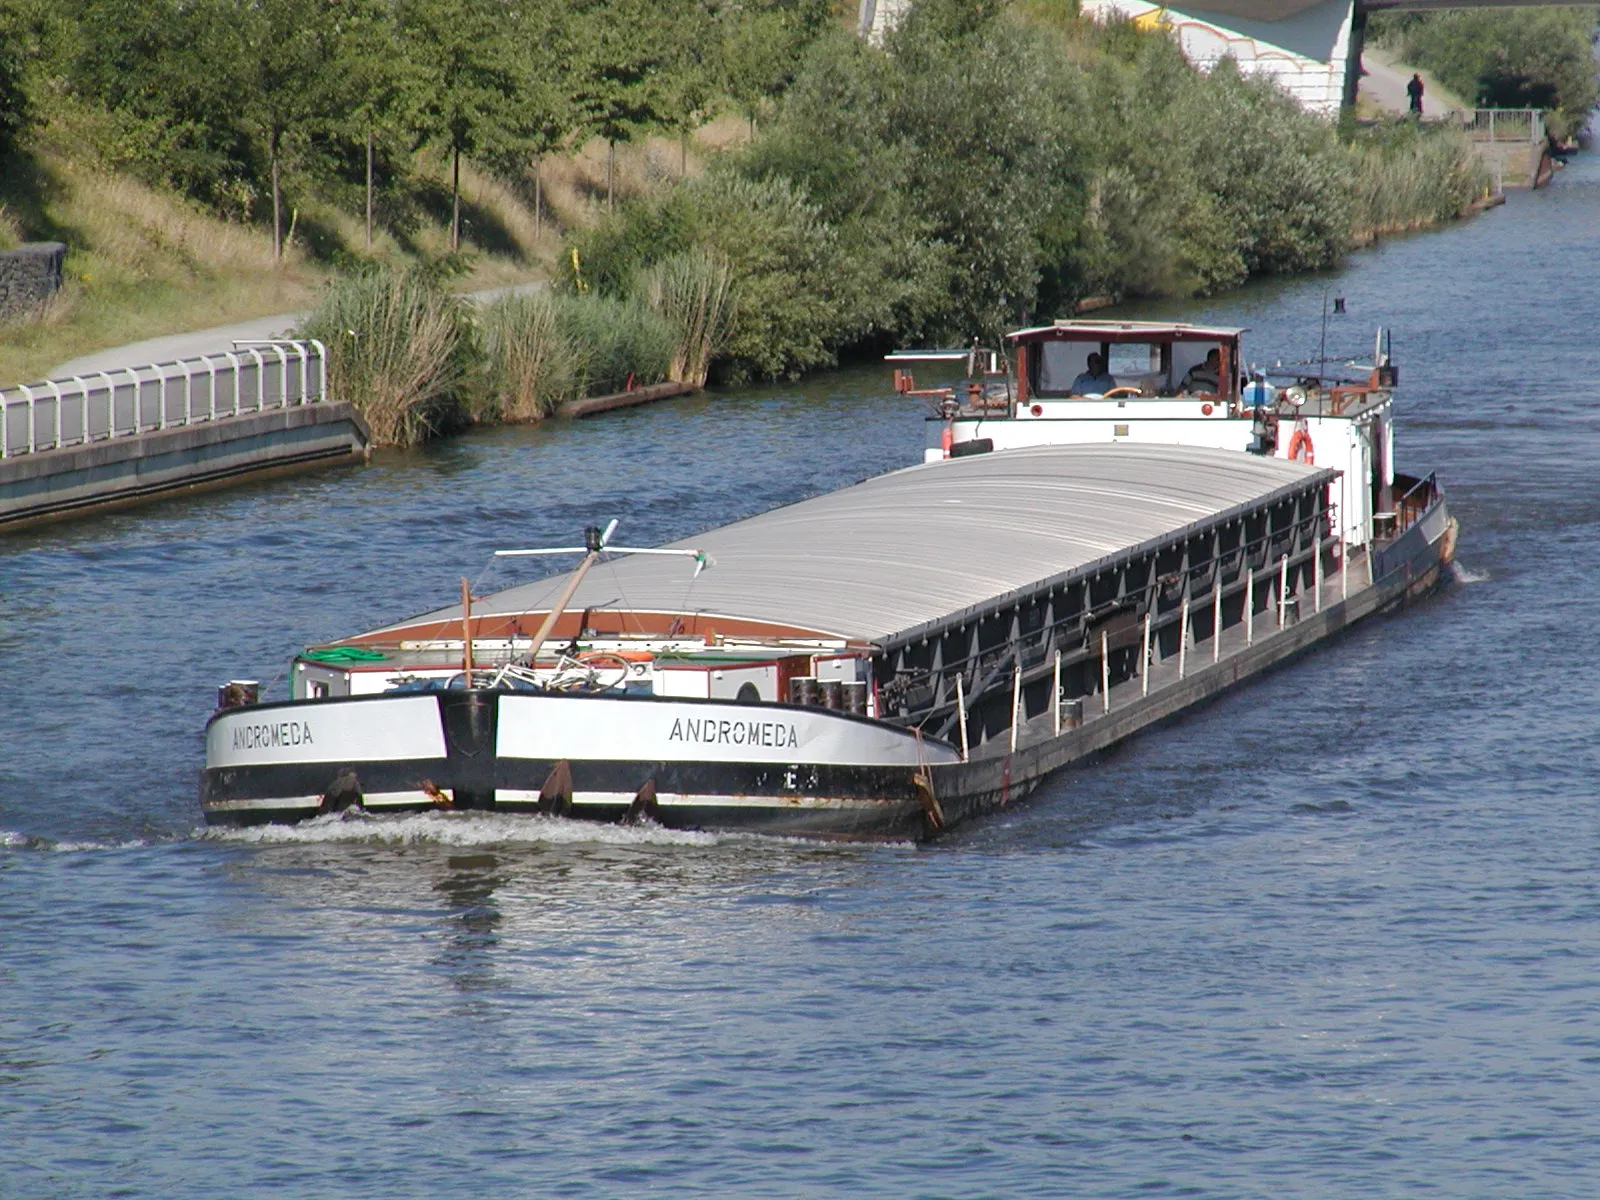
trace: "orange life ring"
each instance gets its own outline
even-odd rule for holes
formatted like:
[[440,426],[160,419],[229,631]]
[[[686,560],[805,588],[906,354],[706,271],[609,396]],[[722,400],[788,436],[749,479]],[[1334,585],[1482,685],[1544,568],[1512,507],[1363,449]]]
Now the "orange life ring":
[[1292,435],[1288,447],[1288,457],[1292,460],[1302,461],[1309,465],[1314,465],[1314,453],[1312,440],[1308,431],[1303,428],[1297,428]]

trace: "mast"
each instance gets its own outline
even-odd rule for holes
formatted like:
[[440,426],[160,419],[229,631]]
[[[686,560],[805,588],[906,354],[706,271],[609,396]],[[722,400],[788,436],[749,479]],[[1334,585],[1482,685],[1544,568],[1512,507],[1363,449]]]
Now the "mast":
[[535,634],[528,655],[529,666],[535,665],[538,653],[551,634],[589,570],[598,562],[602,554],[648,554],[686,556],[695,559],[694,578],[712,561],[705,552],[692,549],[648,548],[630,548],[610,545],[610,540],[620,522],[613,518],[603,531],[594,525],[584,529],[585,544],[580,547],[565,547],[495,551],[495,557],[519,557],[582,553],[584,557]]

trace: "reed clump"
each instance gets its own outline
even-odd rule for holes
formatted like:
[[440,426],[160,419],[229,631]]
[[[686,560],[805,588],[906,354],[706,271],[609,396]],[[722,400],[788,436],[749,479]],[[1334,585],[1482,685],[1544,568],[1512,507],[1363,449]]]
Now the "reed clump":
[[486,399],[483,416],[504,420],[529,421],[552,415],[566,400],[615,392],[663,381],[680,351],[680,337],[673,323],[640,300],[610,298],[591,293],[561,294],[539,293],[504,298],[485,308],[481,318],[481,375]]
[[323,341],[329,353],[329,385],[333,395],[353,401],[379,444],[411,446],[466,422],[466,392],[476,355],[470,317],[462,301],[448,293],[439,281],[423,273],[383,268],[338,280],[325,289],[320,302],[298,335]]
[[669,322],[637,299],[608,297],[590,293],[554,297],[557,322],[574,353],[578,392],[582,395],[602,395],[665,380],[677,345],[677,333]]
[[724,256],[698,245],[653,265],[642,273],[637,291],[650,309],[665,318],[675,330],[678,339],[668,368],[668,378],[701,387],[705,384],[712,360],[727,346],[735,320],[732,265]]
[[1380,235],[1421,229],[1455,218],[1490,190],[1490,175],[1465,131],[1449,126],[1421,127],[1410,121],[1399,121],[1361,131],[1349,142],[1351,214],[1351,240],[1360,245]]
[[567,336],[559,314],[560,300],[546,292],[508,296],[486,307],[481,314],[482,347],[490,407],[505,421],[534,421],[549,415],[563,402],[577,395],[579,355]]

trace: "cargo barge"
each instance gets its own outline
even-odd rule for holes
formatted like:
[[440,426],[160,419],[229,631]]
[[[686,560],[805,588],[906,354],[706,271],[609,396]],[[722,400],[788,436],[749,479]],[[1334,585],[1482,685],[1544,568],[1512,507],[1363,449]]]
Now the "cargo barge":
[[490,810],[818,837],[919,839],[1026,795],[1050,772],[1224,689],[1435,583],[1450,553],[1454,532],[1439,491],[1351,545],[1339,503],[1341,472],[1306,462],[1225,448],[1122,443],[1034,446],[933,460],[663,547],[624,552],[607,531],[587,530],[584,545],[527,552],[582,555],[576,570],[302,652],[291,665],[292,700],[259,704],[248,683],[228,685],[209,724],[200,802],[209,823],[294,821],[338,811]]

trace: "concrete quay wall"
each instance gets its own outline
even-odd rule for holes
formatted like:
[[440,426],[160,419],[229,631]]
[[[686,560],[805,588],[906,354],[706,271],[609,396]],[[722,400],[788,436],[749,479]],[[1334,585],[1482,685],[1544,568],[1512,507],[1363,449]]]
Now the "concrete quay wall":
[[347,402],[325,402],[276,409],[0,460],[0,529],[76,514],[90,508],[130,503],[174,491],[234,480],[247,475],[364,459],[369,451],[370,434],[353,405]]

